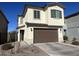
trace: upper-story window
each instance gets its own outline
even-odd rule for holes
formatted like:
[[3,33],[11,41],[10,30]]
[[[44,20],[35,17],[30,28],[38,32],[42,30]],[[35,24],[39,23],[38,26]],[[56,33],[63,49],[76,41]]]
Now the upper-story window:
[[36,19],[40,19],[40,11],[34,10],[34,18]]
[[62,18],[62,12],[58,10],[51,10],[51,18],[56,18],[58,19]]

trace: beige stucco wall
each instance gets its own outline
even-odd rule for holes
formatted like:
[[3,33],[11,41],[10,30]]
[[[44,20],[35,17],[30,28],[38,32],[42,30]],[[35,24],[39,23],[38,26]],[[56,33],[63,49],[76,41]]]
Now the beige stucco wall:
[[[24,37],[24,41],[28,43],[29,45],[32,44],[33,44],[33,27],[30,27],[26,28],[26,29]],[[31,30],[32,28],[32,32]]]
[[[22,16],[18,16],[18,26],[20,26],[24,25],[24,21]],[[20,21],[22,21],[23,19],[23,23],[21,25]]]
[[63,28],[58,28],[58,42],[63,42]]
[[[54,6],[52,7],[48,7],[48,9],[46,11],[47,14],[46,15],[47,18],[46,18],[48,22],[46,23],[49,25],[62,26],[64,25],[64,10],[58,6]],[[53,9],[62,11],[62,19],[51,18],[51,8],[53,11]]]
[[[63,8],[62,8],[58,6],[53,6],[49,7],[45,10],[38,9],[28,8],[24,18],[23,18],[19,16],[18,19],[18,26],[25,24],[25,22],[34,23],[39,23],[51,25],[56,26],[63,26],[64,24],[64,12]],[[54,9],[62,11],[62,19],[59,19],[51,18],[51,14],[49,13],[51,13],[51,9]],[[34,10],[39,10],[40,12],[40,19],[34,19]],[[20,24],[20,20],[23,20],[23,24]]]
[[[28,20],[27,18],[26,22],[33,23],[46,23],[45,20],[46,22],[45,17],[45,12],[43,10],[39,10],[40,11],[40,19],[34,19],[34,10],[38,10],[38,9],[33,9],[29,8],[28,7],[27,12]],[[25,15],[25,17],[26,17],[26,16]]]
[[[51,6],[53,7],[48,7],[48,9],[44,11],[45,10],[39,10],[40,12],[40,19],[34,19],[34,15],[32,14],[34,14],[34,10],[38,10],[39,9],[35,9],[29,8],[27,10],[27,15],[25,16],[26,20],[26,22],[33,23],[41,23],[51,25],[59,26],[63,26],[64,24],[64,11],[61,7],[57,6]],[[59,19],[51,18],[51,14],[49,13],[51,13],[51,9],[54,9],[62,11],[62,19]]]
[[[37,10],[39,9],[36,9],[28,8],[24,18],[19,17],[18,20],[19,20],[18,23],[18,26],[26,25],[25,26],[24,28],[19,28],[18,31],[18,41],[20,41],[20,30],[23,29],[25,30],[24,35],[24,41],[28,43],[29,45],[32,44],[33,44],[34,32],[33,28],[35,27],[27,27],[26,23],[25,25],[26,22],[33,23],[39,23],[46,24],[54,26],[63,26],[64,24],[64,14],[63,11],[64,13],[63,9],[58,6],[50,6],[52,7],[48,7],[48,9],[44,11],[45,10],[39,10],[40,11],[40,19],[34,19],[33,11],[36,10]],[[61,19],[56,19],[49,17],[51,16],[50,11],[52,9],[61,10],[62,12],[62,16],[63,18]],[[59,42],[62,42],[63,41],[63,37],[62,33],[58,27],[58,36]],[[20,24],[19,21],[22,20],[23,20],[23,24]],[[38,28],[40,28],[39,26]],[[32,28],[32,32],[31,30]],[[44,27],[43,26],[43,28],[44,28]]]

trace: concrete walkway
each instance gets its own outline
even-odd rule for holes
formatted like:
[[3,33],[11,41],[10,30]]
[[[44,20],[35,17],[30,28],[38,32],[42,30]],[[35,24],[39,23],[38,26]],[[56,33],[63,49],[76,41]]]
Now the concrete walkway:
[[33,44],[38,47],[47,53],[48,55],[53,56],[79,56],[79,46],[75,46],[68,44],[62,43],[64,44],[60,43],[41,43],[37,44]]

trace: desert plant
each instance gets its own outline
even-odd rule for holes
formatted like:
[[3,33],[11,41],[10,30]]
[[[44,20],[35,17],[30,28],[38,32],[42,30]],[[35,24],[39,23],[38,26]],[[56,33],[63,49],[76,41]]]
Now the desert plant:
[[72,41],[76,41],[77,39],[74,37]]
[[67,40],[68,42],[68,37],[67,36],[63,36],[64,44]]
[[73,38],[72,43],[71,44],[75,45],[79,45],[79,40],[78,42],[76,38]]
[[11,46],[13,45],[8,43],[3,45],[2,45],[1,49],[4,50],[8,50],[14,48],[14,46]]

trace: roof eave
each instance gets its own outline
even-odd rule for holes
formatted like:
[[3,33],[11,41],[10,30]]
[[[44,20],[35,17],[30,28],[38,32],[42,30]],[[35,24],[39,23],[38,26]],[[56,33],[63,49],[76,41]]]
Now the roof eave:
[[38,9],[45,10],[49,7],[52,6],[56,6],[56,5],[64,9],[66,8],[60,3],[54,3],[52,4],[46,5],[43,7],[37,7],[29,5],[27,5],[25,4],[22,16],[24,17],[26,13],[28,8],[33,8]]
[[5,19],[8,25],[9,21],[8,20],[2,11],[0,9],[0,12],[3,16]]
[[74,13],[65,17],[65,19],[66,19],[79,15],[79,12],[75,12],[77,13]]

